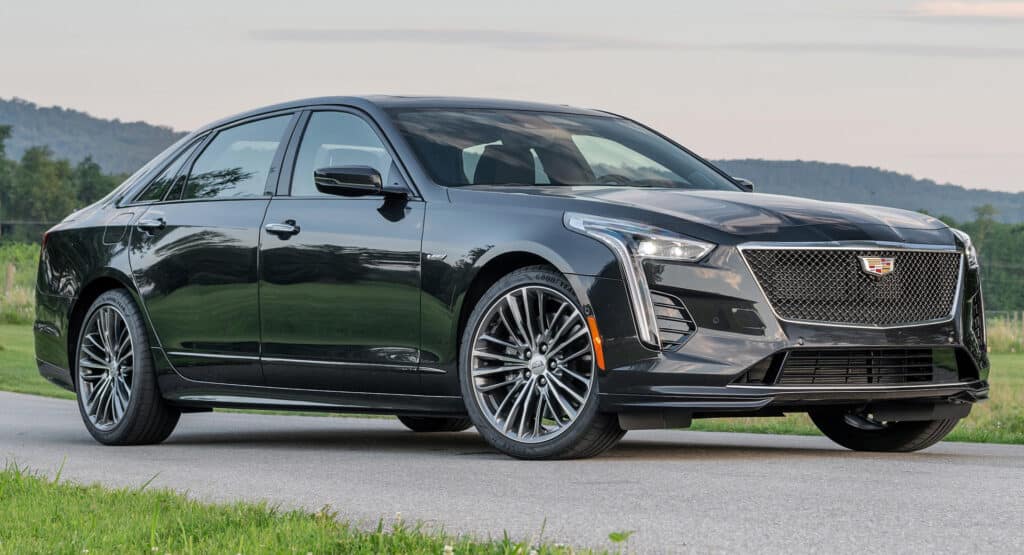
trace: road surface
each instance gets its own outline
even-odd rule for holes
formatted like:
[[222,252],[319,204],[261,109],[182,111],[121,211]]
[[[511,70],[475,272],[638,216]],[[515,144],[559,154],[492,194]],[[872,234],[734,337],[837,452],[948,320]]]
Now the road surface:
[[153,485],[185,491],[202,501],[265,500],[287,507],[314,510],[328,504],[343,517],[370,527],[399,513],[405,521],[417,521],[479,536],[530,538],[542,532],[547,541],[611,549],[610,532],[635,530],[625,549],[640,552],[698,552],[752,550],[760,552],[1021,552],[1024,548],[1024,446],[943,443],[921,453],[905,455],[851,453],[822,438],[670,431],[631,432],[614,450],[597,459],[561,462],[520,462],[493,452],[474,431],[446,434],[412,434],[394,420],[212,413],[185,415],[174,434],[162,446],[102,447],[86,433],[74,402],[0,392],[0,457],[52,474],[66,458],[63,477],[81,482],[135,487],[156,476]]

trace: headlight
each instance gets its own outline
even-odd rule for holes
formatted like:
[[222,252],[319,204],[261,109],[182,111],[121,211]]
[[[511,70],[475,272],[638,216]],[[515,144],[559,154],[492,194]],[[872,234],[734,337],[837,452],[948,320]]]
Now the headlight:
[[643,261],[648,259],[671,260],[685,262],[698,262],[714,249],[715,245],[642,223],[567,212],[563,220],[567,228],[600,241],[609,247],[617,257],[626,282],[640,339],[650,346],[660,349],[657,321],[651,301],[649,289],[643,268]]
[[964,245],[964,251],[969,267],[973,269],[979,267],[978,253],[969,235],[965,232],[959,229],[951,228],[951,230]]

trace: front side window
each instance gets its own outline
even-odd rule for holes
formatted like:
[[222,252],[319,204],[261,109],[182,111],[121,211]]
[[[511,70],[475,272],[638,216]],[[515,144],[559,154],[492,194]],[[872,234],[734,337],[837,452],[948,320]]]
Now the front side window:
[[354,166],[370,167],[376,169],[387,184],[392,163],[392,159],[385,146],[372,127],[363,119],[353,114],[342,112],[314,112],[310,117],[298,151],[292,179],[291,196],[329,196],[317,191],[314,180],[314,172],[318,169],[335,167]]
[[288,115],[260,120],[230,128],[218,133],[194,163],[185,186],[184,199],[214,199],[264,196],[274,158],[292,116]]
[[707,164],[667,140],[637,124],[619,117],[494,109],[458,109],[392,109],[389,113],[423,165],[437,183],[447,186],[483,185],[543,186],[616,186],[738,190],[735,184]]

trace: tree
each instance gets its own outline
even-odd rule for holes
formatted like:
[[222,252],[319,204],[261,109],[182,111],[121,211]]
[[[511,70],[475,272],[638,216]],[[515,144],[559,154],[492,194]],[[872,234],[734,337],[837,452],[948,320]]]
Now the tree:
[[116,184],[114,177],[104,174],[100,166],[90,156],[78,163],[74,168],[72,181],[77,197],[79,208],[88,205],[103,197],[113,189]]
[[985,204],[972,208],[975,215],[975,233],[972,239],[979,246],[984,245],[989,234],[995,222],[995,217],[999,212],[992,204]]
[[12,187],[13,175],[13,163],[6,159],[5,143],[11,134],[11,127],[0,125],[0,237],[2,237],[2,224],[8,204],[10,191]]
[[67,161],[53,159],[51,151],[46,147],[32,147],[26,151],[14,172],[7,213],[9,216],[16,215],[18,220],[45,223],[58,222],[73,210],[78,203],[72,180],[72,168]]

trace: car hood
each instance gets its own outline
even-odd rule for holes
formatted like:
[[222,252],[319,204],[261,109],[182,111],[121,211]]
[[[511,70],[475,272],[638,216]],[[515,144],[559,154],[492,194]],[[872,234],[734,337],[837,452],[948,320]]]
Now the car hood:
[[[771,194],[724,191],[702,191],[622,187],[491,187],[506,192],[557,197],[564,197],[644,210],[649,216],[643,219],[656,223],[665,216],[749,241],[758,240],[805,242],[816,241],[868,240],[932,244],[950,244],[954,241],[946,225],[934,217],[899,209],[866,205],[829,202]],[[677,226],[663,223],[684,232]]]

